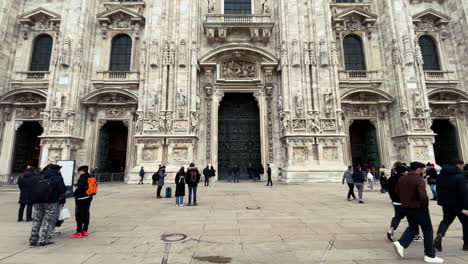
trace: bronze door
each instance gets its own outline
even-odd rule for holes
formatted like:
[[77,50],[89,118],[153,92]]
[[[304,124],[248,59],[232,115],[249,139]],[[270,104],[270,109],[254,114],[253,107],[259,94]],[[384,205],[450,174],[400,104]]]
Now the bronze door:
[[259,109],[256,101],[252,94],[239,93],[225,94],[219,109],[218,130],[218,175],[220,179],[226,179],[235,163],[238,164],[241,170],[241,178],[248,179],[247,167],[250,162],[255,167],[259,165],[261,161],[260,144]]

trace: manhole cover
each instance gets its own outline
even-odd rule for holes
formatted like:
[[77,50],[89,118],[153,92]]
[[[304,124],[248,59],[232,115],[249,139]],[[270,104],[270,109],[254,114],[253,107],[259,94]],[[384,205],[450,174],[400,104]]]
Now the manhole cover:
[[258,210],[262,207],[256,206],[247,206],[246,209],[249,210]]
[[212,263],[229,263],[231,262],[231,258],[227,257],[215,256],[195,257],[196,256],[192,257],[197,260]]
[[164,242],[171,243],[180,242],[186,239],[188,237],[184,234],[164,234],[166,235],[162,235],[161,238]]

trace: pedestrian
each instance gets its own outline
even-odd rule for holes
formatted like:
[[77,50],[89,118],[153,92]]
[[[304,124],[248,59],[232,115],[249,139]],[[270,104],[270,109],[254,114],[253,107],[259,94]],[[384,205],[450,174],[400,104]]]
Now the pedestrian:
[[176,206],[184,206],[184,202],[183,201],[185,194],[185,179],[186,175],[185,168],[182,166],[177,173],[175,179],[176,188],[175,193],[176,202]]
[[368,187],[367,188],[373,191],[373,188],[374,176],[370,170],[368,171],[367,172],[366,178],[368,183]]
[[161,166],[161,170],[160,168],[157,178],[157,197],[158,199],[162,198],[161,193],[160,195],[163,185],[164,187],[165,180],[164,180],[167,175],[165,172],[165,166]]
[[158,169],[157,171],[153,173],[152,178],[152,185],[156,185],[157,184],[158,176],[159,178],[159,173],[161,169],[161,164],[160,166],[159,164]]
[[354,191],[354,184],[352,176],[353,175],[353,171],[351,166],[348,166],[348,169],[344,172],[342,180],[342,184],[346,184],[344,183],[346,182],[348,186],[349,191],[348,189],[347,200],[350,201],[352,196],[355,201],[356,197]]
[[251,163],[248,163],[247,172],[248,172],[249,180],[251,181],[253,180],[254,172],[254,168],[253,168]]
[[89,167],[85,165],[84,166],[80,166],[77,170],[80,176],[77,183],[77,187],[74,192],[75,204],[75,219],[77,224],[76,233],[69,238],[79,238],[88,236],[88,230],[90,219],[90,206],[93,199],[93,195],[95,195],[97,191],[96,179],[89,174]]
[[233,173],[233,168],[230,168],[228,171],[228,176],[227,181],[230,182],[232,181]]
[[239,183],[240,173],[240,166],[239,168],[238,164],[235,164],[232,170],[233,171],[234,179],[234,183]]
[[437,200],[438,198],[436,187],[438,175],[437,171],[432,163],[428,162],[430,163],[427,163],[426,174],[427,181],[430,187],[433,197],[431,200]]
[[468,190],[462,170],[464,165],[464,161],[458,160],[451,163],[451,165],[443,168],[442,169],[438,178],[437,179],[438,205],[442,207],[443,214],[443,218],[440,223],[434,243],[435,248],[439,251],[442,251],[442,239],[445,235],[448,229],[457,216],[462,225],[463,233],[463,250],[468,252]]
[[210,171],[209,166],[208,164],[203,170],[203,172],[202,172],[204,176],[204,186],[207,187],[209,186]]
[[352,178],[354,185],[357,189],[358,191],[359,203],[364,203],[363,200],[363,193],[365,178],[363,174],[358,166],[355,166],[353,169]]
[[145,173],[144,168],[142,165],[141,168],[139,172],[140,179],[139,184],[144,184],[144,181],[143,183]]
[[38,181],[33,188],[32,195],[32,201],[34,204],[34,213],[30,241],[30,246],[47,246],[55,243],[49,240],[50,232],[55,225],[57,208],[59,205],[59,200],[65,196],[66,188],[62,177],[58,174],[62,166],[57,165],[53,165],[45,171],[44,178]]
[[31,168],[27,169],[24,175],[20,176],[17,183],[20,190],[19,204],[20,204],[18,215],[18,222],[23,221],[23,217],[25,206],[26,208],[26,222],[32,221],[32,212],[33,206],[32,197],[32,192],[35,185],[39,180],[38,176],[34,172],[35,168],[31,167]]
[[255,182],[260,179],[259,169],[260,168],[256,167],[253,169],[254,171],[253,170],[254,174],[254,182]]
[[384,165],[382,165],[379,171],[380,173],[380,178],[381,192],[384,193],[388,191],[388,186],[387,188],[388,182],[388,180],[390,176],[390,172],[388,171]]
[[187,206],[192,206],[192,196],[193,198],[193,206],[197,206],[197,187],[200,180],[200,174],[197,168],[194,163],[190,163],[189,167],[187,170],[187,184],[189,188],[189,195],[188,200],[189,198],[189,204],[188,202]]
[[259,164],[259,171],[260,181],[263,182],[264,180],[264,175],[265,171],[263,165],[261,164]]
[[267,164],[267,173],[268,181],[266,186],[273,186],[271,175],[272,173],[271,169],[270,164]]
[[426,190],[426,185],[423,176],[425,168],[425,164],[418,162],[412,162],[410,165],[410,170],[407,174],[400,177],[396,186],[395,193],[400,199],[402,205],[403,211],[406,215],[409,225],[401,237],[400,240],[393,242],[396,251],[403,259],[404,255],[404,249],[409,247],[418,231],[418,226],[420,226],[424,237],[424,261],[431,263],[443,263],[443,259],[436,257],[433,241],[433,230],[429,211],[428,207],[429,201]]
[[210,168],[210,186],[213,187],[214,187],[214,184],[216,175],[216,171],[212,165]]
[[278,179],[281,180],[282,180],[282,168],[278,168]]

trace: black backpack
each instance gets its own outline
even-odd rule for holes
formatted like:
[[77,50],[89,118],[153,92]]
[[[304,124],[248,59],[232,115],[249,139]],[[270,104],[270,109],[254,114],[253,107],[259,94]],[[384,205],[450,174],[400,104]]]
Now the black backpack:
[[48,203],[50,194],[52,193],[53,187],[50,181],[50,178],[46,179],[39,180],[38,183],[34,185],[32,192],[32,201],[35,203]]
[[197,181],[197,174],[195,170],[189,170],[189,181],[187,182],[192,183],[196,183]]

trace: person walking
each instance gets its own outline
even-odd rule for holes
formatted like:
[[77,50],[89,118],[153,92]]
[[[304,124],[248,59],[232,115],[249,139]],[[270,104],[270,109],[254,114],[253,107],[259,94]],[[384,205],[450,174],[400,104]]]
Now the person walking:
[[263,182],[264,180],[264,175],[265,171],[263,165],[261,164],[259,164],[259,171],[260,181]]
[[238,164],[235,164],[232,170],[233,171],[234,179],[234,183],[239,183],[240,173],[240,166],[239,168]]
[[358,191],[359,203],[364,203],[363,200],[363,193],[365,178],[363,174],[358,166],[355,166],[353,169],[352,178],[353,182],[356,187]]
[[216,175],[216,171],[212,165],[210,168],[210,186],[213,187],[214,187],[214,184]]
[[141,168],[139,172],[140,180],[138,184],[144,184],[144,177],[145,173],[144,168],[142,165]]
[[158,199],[162,198],[161,194],[162,186],[163,188],[165,181],[165,177],[168,175],[165,172],[165,166],[161,166],[161,170],[160,168],[157,178],[157,197]]
[[190,163],[189,167],[187,170],[187,181],[186,181],[189,188],[189,195],[188,197],[189,201],[187,205],[188,206],[192,206],[192,196],[193,198],[193,206],[197,206],[197,187],[200,180],[200,174],[197,168],[194,163]]
[[442,239],[445,235],[448,229],[457,216],[462,225],[463,235],[463,250],[468,252],[468,188],[465,181],[462,170],[464,165],[464,161],[458,160],[451,163],[451,165],[443,168],[442,169],[438,178],[437,179],[438,205],[442,207],[443,214],[443,218],[438,228],[436,237],[434,241],[434,246],[438,251],[442,251]]
[[204,186],[207,187],[209,186],[210,171],[209,166],[208,164],[204,169],[202,173],[203,173],[204,177]]
[[388,171],[384,165],[382,165],[379,171],[380,173],[380,177],[381,193],[384,193],[388,191],[388,180],[390,176],[390,172]]
[[268,181],[266,186],[273,186],[272,180],[271,176],[272,172],[270,165],[271,164],[267,164],[267,173]]
[[347,198],[348,201],[351,201],[351,198],[352,196],[355,201],[356,197],[354,193],[354,184],[352,176],[353,175],[353,171],[351,166],[348,166],[348,169],[344,172],[342,180],[342,184],[345,184],[345,180],[347,184],[349,189],[348,191]]
[[431,200],[437,200],[438,198],[436,187],[438,175],[437,171],[432,163],[427,163],[426,174],[427,181],[430,187],[433,197]]
[[59,200],[65,196],[66,188],[62,178],[59,173],[61,166],[57,165],[53,165],[45,171],[43,179],[38,181],[33,188],[32,193],[32,201],[34,204],[34,214],[32,223],[32,227],[30,239],[30,247],[39,246],[47,246],[55,243],[49,240],[49,238],[51,231],[55,225],[57,208],[59,205]]
[[404,250],[409,247],[418,231],[418,226],[420,226],[424,237],[424,261],[430,263],[443,263],[444,260],[436,256],[433,240],[433,231],[432,224],[428,207],[429,201],[426,190],[426,185],[423,176],[425,168],[425,164],[418,162],[412,162],[410,165],[410,170],[407,174],[400,177],[396,186],[395,193],[400,198],[403,210],[406,215],[409,225],[401,237],[400,240],[393,242],[396,251],[403,259],[404,255]]
[[[90,186],[90,178],[94,178],[89,174],[89,167],[85,165],[78,168],[79,178],[77,183],[77,187],[74,192],[75,202],[75,219],[77,224],[76,233],[69,238],[80,238],[88,236],[88,230],[90,219],[90,208],[93,197],[96,193],[97,189],[95,189],[95,186]],[[94,181],[95,184],[95,178]]]
[[159,173],[161,169],[161,164],[160,166],[159,164],[158,169],[157,171],[153,173],[152,178],[152,185],[156,185],[157,184],[157,180],[159,176]]
[[367,172],[366,178],[368,183],[368,187],[366,187],[372,191],[373,191],[373,188],[374,176],[370,170],[368,171]]
[[249,163],[247,169],[248,174],[249,178],[249,181],[252,181],[253,180],[254,172],[254,168],[253,168],[251,163]]
[[177,173],[175,179],[176,188],[175,193],[176,202],[176,206],[184,206],[184,201],[183,201],[185,194],[185,179],[186,175],[185,168],[182,166]]
[[33,206],[32,197],[32,191],[35,185],[39,180],[38,176],[34,172],[35,168],[31,167],[32,168],[27,169],[24,175],[20,176],[17,183],[20,190],[19,204],[20,204],[18,215],[18,223],[23,221],[24,210],[26,207],[26,222],[32,221],[32,212]]

